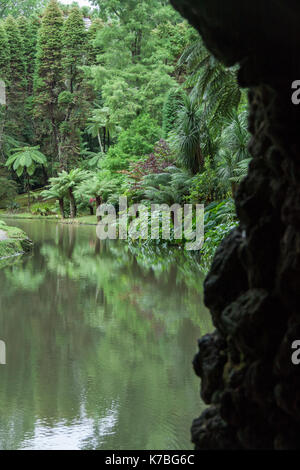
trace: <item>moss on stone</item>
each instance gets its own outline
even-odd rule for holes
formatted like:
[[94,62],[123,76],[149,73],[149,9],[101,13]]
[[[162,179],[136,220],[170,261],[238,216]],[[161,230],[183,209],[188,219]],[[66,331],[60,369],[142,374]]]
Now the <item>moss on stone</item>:
[[25,232],[20,229],[13,227],[9,227],[2,221],[0,221],[0,228],[1,232],[4,232],[7,238],[0,240],[0,260],[9,258],[15,256],[19,254],[23,254],[31,251],[32,247],[32,243],[25,233]]

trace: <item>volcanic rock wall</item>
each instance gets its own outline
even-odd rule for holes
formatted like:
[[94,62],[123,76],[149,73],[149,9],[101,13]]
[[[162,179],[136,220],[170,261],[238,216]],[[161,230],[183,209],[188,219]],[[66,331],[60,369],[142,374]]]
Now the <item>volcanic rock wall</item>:
[[208,48],[227,65],[240,64],[239,79],[241,86],[249,88],[250,114],[249,128],[252,135],[250,150],[253,157],[248,176],[241,185],[236,196],[236,205],[241,227],[232,232],[219,248],[205,283],[205,301],[211,312],[216,331],[199,340],[199,352],[194,361],[195,370],[201,379],[201,396],[210,407],[193,423],[192,434],[196,449],[300,449],[300,367],[292,364],[292,343],[300,338],[300,107],[292,104],[292,82],[300,79],[300,4],[295,0],[262,1],[258,0],[171,0],[172,4],[198,29]]

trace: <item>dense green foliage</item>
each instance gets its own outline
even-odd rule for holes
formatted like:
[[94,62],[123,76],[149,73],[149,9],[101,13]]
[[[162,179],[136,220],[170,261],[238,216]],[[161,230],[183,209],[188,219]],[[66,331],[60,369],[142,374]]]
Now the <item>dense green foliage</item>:
[[[113,433],[103,433],[103,424],[115,426],[114,416],[128,443],[132,436],[127,432],[129,419],[139,424],[133,439],[152,448],[169,448],[172,442],[164,424],[178,404],[178,393],[183,402],[190,403],[190,386],[180,371],[188,369],[177,340],[192,349],[191,331],[196,335],[203,295],[200,271],[206,273],[220,243],[238,225],[234,197],[250,163],[247,96],[238,86],[236,68],[225,67],[208,52],[198,34],[171,6],[168,0],[91,0],[91,8],[64,4],[56,0],[2,0],[0,4],[0,214],[27,219],[52,219],[61,223],[27,222],[38,244],[33,257],[26,257],[20,264],[0,272],[1,304],[12,306],[0,321],[12,338],[21,331],[24,342],[9,358],[16,364],[6,370],[12,379],[0,390],[1,418],[5,426],[1,438],[2,448],[9,447],[11,439],[21,444],[25,431],[27,441],[41,429],[48,412],[50,425],[43,437],[48,440],[51,423],[69,439],[67,425],[74,429],[75,420],[92,422],[95,435],[83,436],[84,448],[115,443]],[[80,237],[73,224],[82,223],[96,225],[101,219],[98,209],[102,203],[109,203],[117,215],[122,215],[120,196],[124,196],[136,215],[128,214],[129,238],[126,243],[100,241],[95,235],[95,227],[83,227]],[[183,237],[178,234],[174,214],[169,215],[169,238],[164,237],[162,225],[164,206],[205,205],[205,244],[197,253],[185,250],[189,230],[195,230],[197,218],[193,211],[190,229],[182,221]],[[23,251],[20,233],[0,222],[0,269],[5,257]],[[146,376],[152,378],[140,399],[133,381],[139,373],[144,386]],[[150,219],[139,222],[138,217],[143,210],[138,203],[152,209]],[[158,235],[154,241],[149,235],[150,220],[158,224]],[[145,439],[145,423],[151,421],[155,430],[151,439]],[[132,417],[122,411],[122,402],[127,402],[132,397]],[[19,394],[22,398],[23,418],[16,421]],[[103,411],[100,396],[113,413],[108,420]],[[176,443],[182,422],[175,416]],[[22,384],[22,394],[11,393],[17,383]],[[121,224],[113,222],[113,229],[120,234]],[[212,327],[205,319],[202,334]],[[201,311],[201,329],[207,313]],[[175,384],[174,399],[168,391]],[[167,346],[161,338],[172,338]],[[151,405],[145,413],[145,399]],[[157,397],[152,404],[150,392]],[[168,372],[161,375],[162,366]],[[142,237],[143,228],[149,233]]]
[[[195,32],[172,8],[166,0],[109,0],[93,1],[94,8],[61,5],[55,0],[49,0],[43,9],[43,2],[25,1],[23,10],[12,10],[0,24],[0,75],[7,85],[7,104],[1,106],[0,140],[2,165],[6,163],[12,172],[0,175],[7,188],[0,197],[9,204],[14,191],[44,188],[43,196],[50,213],[60,210],[61,217],[93,214],[100,202],[110,201],[117,207],[118,196],[127,195],[132,202],[188,203],[218,203],[233,196],[249,165],[246,94],[239,89],[237,82],[237,70],[224,67],[208,52]],[[46,159],[34,172],[17,170],[11,163],[19,147],[35,153],[37,145]]]
[[47,153],[50,158],[60,161],[59,134],[59,126],[61,119],[58,102],[60,94],[63,90],[62,42],[63,20],[63,16],[56,1],[52,0],[49,4],[43,17],[41,26],[38,33],[35,74],[34,79],[34,116],[38,123],[38,127],[37,136],[39,140],[47,145],[48,149]]
[[25,147],[21,148],[16,148],[7,160],[6,162],[6,166],[13,169],[16,173],[19,178],[25,173],[28,195],[28,206],[30,211],[30,177],[35,173],[37,165],[42,165],[43,167],[46,163],[46,157],[39,151],[39,147]]
[[29,16],[27,15],[35,14],[40,11],[41,11],[47,2],[47,0],[1,0],[0,5],[0,19],[9,15],[16,17],[24,15]]
[[167,139],[170,133],[176,129],[176,125],[178,110],[179,112],[180,107],[184,105],[184,100],[185,94],[181,88],[173,88],[167,93],[163,109],[163,137]]
[[3,24],[0,24],[0,71],[0,76],[1,80],[2,80],[8,84],[9,75],[10,69],[10,50],[8,44],[8,39],[5,28],[4,28]]

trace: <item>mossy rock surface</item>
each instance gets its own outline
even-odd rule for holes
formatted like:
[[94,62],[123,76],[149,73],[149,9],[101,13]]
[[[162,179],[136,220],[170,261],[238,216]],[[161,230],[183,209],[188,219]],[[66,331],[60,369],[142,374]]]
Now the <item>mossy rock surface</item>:
[[6,259],[17,255],[27,253],[32,250],[33,243],[22,230],[14,227],[9,227],[2,221],[0,221],[0,260]]

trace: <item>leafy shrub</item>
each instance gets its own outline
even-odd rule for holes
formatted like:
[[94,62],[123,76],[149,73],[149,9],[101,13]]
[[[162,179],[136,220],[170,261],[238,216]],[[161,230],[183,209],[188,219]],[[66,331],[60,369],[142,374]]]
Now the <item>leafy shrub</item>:
[[[138,242],[141,246],[151,246],[158,245],[162,247],[172,246],[176,245],[181,246],[185,243],[184,232],[183,233],[183,239],[177,239],[175,233],[173,221],[170,218],[170,239],[163,239],[163,230],[162,225],[163,215],[161,211],[151,211],[151,217],[148,217],[148,220],[143,220],[141,223],[139,228],[142,234],[148,231],[148,239],[140,239],[142,238],[134,239],[133,237],[133,233],[130,226],[128,231],[130,243]],[[156,224],[157,223],[159,224],[158,239],[151,239],[151,233],[152,223]]]
[[235,205],[233,199],[227,199],[220,202],[214,202],[206,206],[205,213],[205,231],[207,232],[216,228],[218,225],[223,224],[230,223],[236,220],[236,216]]
[[14,202],[10,202],[6,207],[7,210],[12,213],[17,213],[20,209],[21,207],[17,202],[13,201]]
[[78,185],[74,192],[77,201],[81,206],[83,208],[93,204],[92,200],[95,201],[99,197],[102,203],[110,203],[114,205],[118,205],[119,196],[125,192],[124,183],[124,175],[116,173],[112,173],[111,171],[106,169],[97,172]]
[[247,159],[245,159],[238,162],[235,169],[233,170],[234,176],[230,178],[230,181],[235,184],[239,185],[241,182],[246,176],[248,172],[248,168],[251,160],[251,158]]
[[8,170],[0,164],[0,207],[6,207],[7,204],[12,202],[16,196],[17,194],[17,185],[10,177],[8,173]]
[[128,170],[124,170],[120,173],[127,176],[128,181],[129,185],[129,192],[135,192],[141,189],[142,185],[142,181],[144,177],[151,175],[155,175],[159,174],[163,172],[172,165],[175,165],[174,156],[167,142],[162,139],[156,144],[153,152],[143,160],[139,160],[138,162],[131,162]]
[[190,187],[192,179],[190,172],[172,166],[167,168],[164,172],[155,175],[151,174],[143,178],[142,186],[143,194],[143,199],[152,203],[165,204],[171,205],[175,203],[183,204],[184,203]]
[[210,160],[208,158],[205,163],[205,171],[195,176],[193,179],[188,200],[192,203],[197,203],[208,204],[214,201],[224,199],[227,195],[226,185],[219,179],[215,170],[211,166]]
[[160,128],[155,120],[153,120],[148,114],[143,114],[134,120],[131,125],[127,130],[121,132],[117,144],[109,149],[105,158],[104,158],[101,167],[107,169],[112,170],[122,170],[128,168],[130,161],[136,161],[145,155],[150,154],[155,144],[158,140],[160,136]]
[[215,202],[207,206],[205,213],[205,242],[202,251],[202,267],[205,272],[208,271],[213,258],[218,247],[222,241],[238,224],[235,209],[234,202],[231,198],[220,203]]
[[158,160],[161,161],[174,162],[175,164],[175,155],[174,151],[171,150],[170,146],[166,140],[162,139],[160,139],[156,144],[153,151],[150,155],[150,157],[153,156]]
[[33,215],[37,215],[46,216],[53,215],[54,213],[55,208],[47,204],[43,203],[37,203],[32,206],[31,211]]

